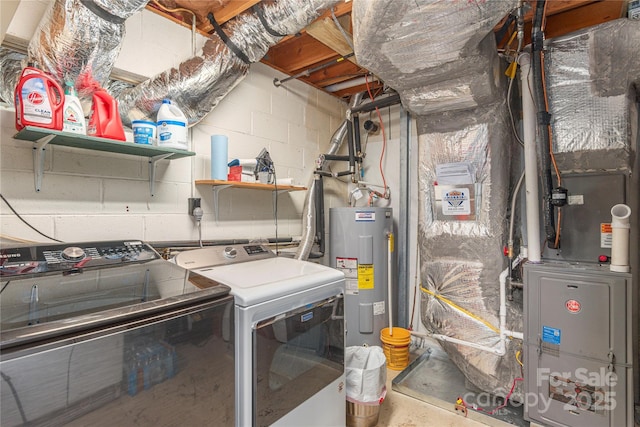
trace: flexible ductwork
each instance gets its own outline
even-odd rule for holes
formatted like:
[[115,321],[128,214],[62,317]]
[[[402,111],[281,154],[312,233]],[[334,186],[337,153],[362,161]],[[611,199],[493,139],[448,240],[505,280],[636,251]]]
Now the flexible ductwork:
[[637,136],[635,121],[636,98],[640,82],[640,20],[618,19],[545,41],[545,71],[553,137],[553,148],[560,171],[629,170],[633,163],[633,143]]
[[106,84],[120,51],[121,44],[125,34],[125,20],[140,10],[147,4],[148,0],[56,0],[49,8],[43,17],[28,47],[29,60],[34,62],[42,69],[50,73],[60,82],[76,83],[81,76],[89,75],[102,86]]
[[[128,127],[135,118],[154,118],[163,98],[169,98],[182,109],[191,125],[196,124],[214,108],[220,100],[238,84],[248,73],[249,63],[258,61],[283,37],[275,34],[295,34],[319,16],[322,11],[333,6],[339,0],[291,0],[270,3],[262,2],[257,5],[268,28],[266,29],[256,12],[245,12],[224,25],[224,31],[233,44],[247,59],[248,63],[243,62],[215,33],[204,45],[202,53],[132,88],[125,88],[117,97],[123,122]],[[56,0],[44,15],[34,37],[29,46],[29,60],[37,63],[39,67],[52,74],[61,82],[77,82],[79,78],[87,74],[103,86],[108,86],[108,79],[119,52],[124,33],[124,20],[144,7],[148,0]],[[3,63],[3,85],[0,91],[5,102],[12,102],[12,92],[18,77],[6,71]],[[13,58],[4,56],[18,73],[22,65],[11,62]]]
[[496,64],[497,53],[491,30],[508,12],[517,6],[518,0],[476,0],[462,1],[440,0],[410,0],[382,1],[354,0],[352,10],[355,55],[358,63],[374,73],[400,94],[403,106],[415,116],[448,111],[470,109],[493,102],[501,97],[501,90],[498,83],[500,72]]
[[170,98],[185,114],[190,125],[194,125],[204,118],[219,102],[228,93],[246,76],[251,62],[257,62],[267,53],[268,49],[279,41],[282,37],[271,34],[295,34],[317,18],[322,11],[336,4],[338,0],[290,0],[270,3],[262,2],[257,5],[271,30],[266,30],[257,13],[245,12],[224,25],[223,30],[236,48],[249,62],[245,62],[227,46],[217,34],[213,34],[203,47],[202,53],[183,62],[176,68],[172,68],[148,80],[129,90],[125,90],[118,98],[123,123],[128,126],[132,120],[143,118],[153,118],[164,98]]
[[[506,239],[506,215],[508,210],[510,146],[504,142],[510,140],[511,133],[505,103],[498,104],[475,109],[471,112],[446,113],[417,117],[419,145],[419,189],[418,237],[421,263],[420,270],[423,285],[421,295],[421,318],[424,326],[433,334],[453,339],[441,341],[450,358],[473,384],[483,390],[492,391],[509,384],[519,373],[519,368],[512,356],[516,341],[504,342],[501,336],[502,309],[508,322],[504,328],[515,331],[522,331],[521,307],[516,303],[502,306],[500,280],[501,273],[505,267],[502,247]],[[472,165],[471,184],[443,186],[437,172],[439,165],[453,163]],[[458,216],[445,215],[445,191],[464,189],[469,195],[470,214]]]
[[[451,359],[470,382],[483,390],[493,392],[511,383],[519,374],[519,366],[512,356],[520,340],[504,340],[505,335],[522,330],[521,306],[504,302],[503,282],[506,263],[501,249],[506,239],[506,217],[508,209],[511,132],[506,105],[506,89],[492,29],[518,2],[485,0],[457,2],[438,0],[379,2],[354,0],[353,8],[355,53],[359,63],[371,70],[401,95],[403,105],[416,117],[419,145],[419,208],[418,239],[420,255],[421,297],[421,321],[429,332],[438,338]],[[448,185],[437,170],[448,164],[458,164],[462,171],[468,167],[468,176],[463,183]],[[457,201],[448,197],[458,191],[466,198],[460,214],[444,208]]]
[[22,62],[25,58],[25,55],[18,53],[6,48],[0,47],[0,97],[5,103],[13,104],[14,90],[18,82],[22,68]]
[[[314,243],[316,231],[315,202],[319,188],[318,180],[321,178],[318,175],[314,174],[309,185],[309,189],[306,194],[302,217],[303,219],[303,232],[300,243],[296,252],[295,258],[305,260],[308,258]],[[330,145],[326,154],[332,155],[337,153],[340,149],[351,125],[351,109],[355,108],[362,101],[363,93],[358,93],[352,97],[349,108],[346,113],[346,117],[331,137]],[[324,170],[328,165],[326,161],[319,165],[320,169]]]

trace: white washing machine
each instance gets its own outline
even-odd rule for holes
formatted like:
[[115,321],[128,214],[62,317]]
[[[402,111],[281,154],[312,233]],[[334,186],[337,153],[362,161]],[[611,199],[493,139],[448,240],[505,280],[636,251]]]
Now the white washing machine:
[[310,262],[275,256],[266,246],[252,244],[205,248],[182,252],[175,259],[176,263],[216,282],[230,287],[235,300],[234,309],[228,311],[235,316],[235,334],[227,334],[234,337],[236,364],[236,426],[345,426],[344,332],[343,309],[344,275],[335,269]]

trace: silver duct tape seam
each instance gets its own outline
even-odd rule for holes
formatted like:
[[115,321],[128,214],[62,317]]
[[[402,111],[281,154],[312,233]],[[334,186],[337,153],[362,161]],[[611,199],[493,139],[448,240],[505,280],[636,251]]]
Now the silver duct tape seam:
[[[163,99],[168,98],[185,113],[190,126],[200,122],[248,73],[249,65],[240,60],[215,33],[206,42],[200,55],[191,58],[182,63],[176,68],[169,69],[129,90],[124,90],[118,98],[123,123],[129,126],[132,120],[154,117]],[[322,11],[334,5],[338,0],[290,0],[271,3],[260,3],[265,19],[271,28],[281,34],[295,34],[319,16]],[[252,12],[245,12],[224,25],[223,29],[232,42],[253,62],[259,61],[280,38],[272,35],[265,30],[257,15]]]
[[68,82],[75,85],[81,75],[89,75],[101,85],[106,84],[118,55],[125,32],[123,20],[137,12],[145,6],[148,0],[140,0],[98,1],[93,7],[104,12],[100,16],[85,6],[83,0],[56,0],[51,5],[43,17],[28,48],[29,60],[35,61],[38,67],[50,73],[61,83]]
[[[549,108],[552,115],[554,152],[561,153],[592,152],[600,159],[603,155],[603,151],[620,150],[629,155],[631,134],[630,111],[633,98],[630,94],[634,82],[640,82],[640,22],[624,19],[619,19],[548,41],[545,66],[548,83]],[[563,166],[570,169],[581,168],[580,163],[594,163],[604,168],[618,168],[627,166],[628,156],[614,156],[606,166],[597,161],[593,162],[583,157],[569,156],[579,164],[569,163]]]

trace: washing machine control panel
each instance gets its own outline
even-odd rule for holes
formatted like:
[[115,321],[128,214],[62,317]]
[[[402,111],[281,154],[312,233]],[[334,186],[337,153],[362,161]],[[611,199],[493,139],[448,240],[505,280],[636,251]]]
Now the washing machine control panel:
[[71,271],[89,267],[102,267],[115,264],[120,265],[127,263],[136,263],[160,258],[159,254],[149,245],[140,241],[108,241],[106,242],[91,242],[67,244],[41,245],[0,249],[0,276],[17,276],[54,271]]
[[225,259],[224,265],[225,264],[250,261],[266,258],[275,257],[274,253],[264,245],[256,244],[237,244],[235,245],[230,245],[225,247],[223,251]]

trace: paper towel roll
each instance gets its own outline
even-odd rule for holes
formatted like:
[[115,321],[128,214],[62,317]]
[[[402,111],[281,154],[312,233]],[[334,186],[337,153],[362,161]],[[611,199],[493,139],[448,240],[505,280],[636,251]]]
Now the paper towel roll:
[[228,137],[225,135],[211,135],[211,179],[218,180],[228,180],[228,169],[227,165],[228,161]]

